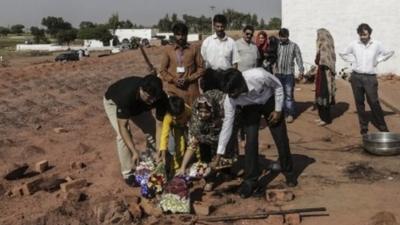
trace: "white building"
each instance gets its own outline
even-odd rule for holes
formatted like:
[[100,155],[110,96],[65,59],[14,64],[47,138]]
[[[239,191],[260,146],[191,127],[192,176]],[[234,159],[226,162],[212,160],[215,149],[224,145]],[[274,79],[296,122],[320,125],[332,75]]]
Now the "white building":
[[115,31],[115,35],[121,43],[122,42],[125,40],[126,40],[130,41],[132,37],[138,37],[138,38],[150,40],[152,37],[156,35],[156,30],[154,29],[116,29]]
[[[335,40],[336,53],[342,52],[351,41],[358,39],[356,30],[359,24],[363,23],[367,23],[373,28],[372,37],[382,42],[387,49],[395,51],[395,55],[387,61],[380,64],[378,67],[378,73],[393,73],[400,74],[400,0],[368,0],[364,1],[358,0],[282,0],[282,27],[288,28],[290,32],[290,39],[297,43],[302,51],[305,64],[313,64],[316,52],[316,32],[318,28],[325,28],[330,31]],[[342,60],[337,53],[337,70],[350,65]]]

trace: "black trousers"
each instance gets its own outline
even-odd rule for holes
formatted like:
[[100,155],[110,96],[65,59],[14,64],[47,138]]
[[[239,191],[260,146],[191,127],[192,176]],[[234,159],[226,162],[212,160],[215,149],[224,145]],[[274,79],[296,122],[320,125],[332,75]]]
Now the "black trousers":
[[384,132],[388,130],[384,117],[382,109],[379,102],[378,91],[378,83],[376,75],[362,74],[357,73],[353,71],[350,81],[352,88],[356,106],[359,120],[361,134],[364,134],[368,132],[368,116],[365,111],[365,96],[371,109],[372,115],[372,121],[376,128],[380,131]]
[[332,122],[332,120],[330,112],[330,105],[325,106],[317,105],[318,111],[319,116],[321,120],[328,124]]
[[[256,181],[260,174],[260,171],[258,161],[258,144],[260,120],[262,115],[266,120],[272,111],[273,112],[275,108],[275,101],[273,96],[263,105],[251,105],[243,107],[242,116],[243,125],[246,136],[244,169],[245,171],[245,179],[252,182]],[[284,118],[283,113],[278,123],[273,125],[269,125],[270,131],[278,150],[280,165],[283,173],[291,173],[293,169],[293,164],[289,145],[289,141],[287,133],[287,130]]]

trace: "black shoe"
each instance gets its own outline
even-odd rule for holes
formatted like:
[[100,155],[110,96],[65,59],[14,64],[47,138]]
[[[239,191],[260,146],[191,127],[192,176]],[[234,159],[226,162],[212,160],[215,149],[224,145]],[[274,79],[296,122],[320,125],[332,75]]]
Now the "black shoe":
[[286,185],[289,187],[296,187],[298,185],[298,181],[295,179],[293,180],[286,180]]
[[136,182],[135,177],[134,175],[130,175],[128,178],[124,178],[125,183],[129,186],[136,186]]
[[258,187],[254,189],[252,196],[255,197],[259,198],[264,197],[265,197],[266,193],[266,188],[264,187]]
[[247,198],[251,196],[253,192],[253,186],[252,182],[248,181],[243,181],[241,185],[240,186],[238,191],[241,198]]

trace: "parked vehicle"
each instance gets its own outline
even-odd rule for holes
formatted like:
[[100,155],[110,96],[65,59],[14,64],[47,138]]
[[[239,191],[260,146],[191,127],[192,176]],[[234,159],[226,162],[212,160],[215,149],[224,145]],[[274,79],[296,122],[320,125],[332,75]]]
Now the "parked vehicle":
[[79,59],[79,52],[77,51],[71,51],[69,52],[60,54],[57,56],[56,56],[55,60],[56,62],[61,61],[61,62],[66,61],[79,61],[80,57]]

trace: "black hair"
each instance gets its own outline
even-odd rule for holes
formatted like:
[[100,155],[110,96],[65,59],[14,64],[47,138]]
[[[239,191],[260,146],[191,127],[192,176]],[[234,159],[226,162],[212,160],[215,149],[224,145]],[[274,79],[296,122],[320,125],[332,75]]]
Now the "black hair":
[[370,34],[372,34],[372,28],[367,24],[365,23],[363,23],[359,25],[357,29],[357,33],[360,35],[361,34],[365,31],[366,31]]
[[149,94],[151,96],[157,99],[161,98],[162,94],[163,94],[162,83],[161,79],[151,73],[143,78],[141,86],[142,90]]
[[246,25],[243,29],[242,31],[245,32],[247,30],[252,30],[250,31],[254,32],[254,27],[250,25]]
[[221,24],[225,25],[227,24],[227,20],[225,16],[221,14],[216,14],[218,15],[215,15],[213,19],[213,23],[223,23]]
[[279,31],[279,37],[289,37],[289,30],[286,28],[281,28]]
[[220,72],[223,78],[223,83],[222,88],[223,86],[223,92],[229,94],[238,94],[243,93],[248,91],[247,85],[245,80],[241,72],[235,68],[231,68]]
[[175,24],[172,29],[174,35],[180,34],[183,35],[187,35],[188,33],[188,27],[183,23],[179,22]]
[[178,116],[180,115],[184,112],[185,108],[185,103],[183,99],[183,98],[176,96],[170,96],[168,99],[168,112],[173,116]]

